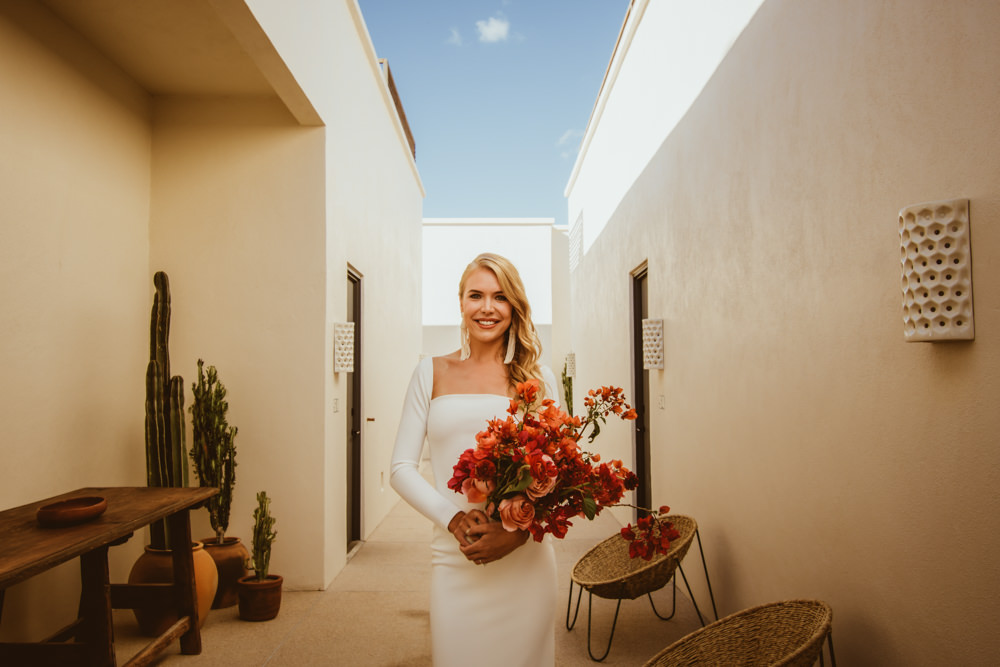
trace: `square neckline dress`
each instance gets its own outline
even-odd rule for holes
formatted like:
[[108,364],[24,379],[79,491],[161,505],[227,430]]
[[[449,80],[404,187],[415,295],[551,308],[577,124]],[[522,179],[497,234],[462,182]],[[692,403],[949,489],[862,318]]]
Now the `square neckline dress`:
[[[498,666],[551,667],[554,663],[554,629],[556,614],[557,583],[554,550],[548,535],[541,543],[530,540],[503,558],[483,566],[472,563],[462,553],[447,526],[457,511],[483,510],[485,503],[468,503],[465,496],[446,488],[456,462],[465,450],[475,446],[475,435],[486,428],[488,419],[507,416],[510,398],[493,394],[447,394],[431,398],[433,385],[433,358],[427,357],[418,364],[407,391],[392,458],[391,484],[401,497],[435,524],[430,553],[432,566],[430,609],[433,664],[438,667],[477,665]],[[434,481],[433,485],[419,474],[419,462],[425,438],[428,444]],[[543,367],[547,396],[557,396],[551,371]]]

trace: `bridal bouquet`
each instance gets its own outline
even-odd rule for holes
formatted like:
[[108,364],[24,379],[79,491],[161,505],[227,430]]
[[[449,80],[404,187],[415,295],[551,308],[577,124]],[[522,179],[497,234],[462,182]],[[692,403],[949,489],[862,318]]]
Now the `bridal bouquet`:
[[[591,520],[607,507],[628,504],[619,502],[626,491],[636,489],[638,478],[618,460],[602,462],[599,454],[585,452],[579,444],[589,428],[588,445],[600,434],[600,426],[612,414],[624,420],[636,419],[636,412],[626,403],[622,389],[611,386],[589,391],[584,403],[588,413],[583,418],[570,416],[547,398],[538,404],[539,383],[535,379],[516,385],[517,398],[511,399],[507,417],[488,420],[486,429],[476,435],[477,447],[467,450],[460,456],[447,487],[464,495],[471,503],[487,502],[485,513],[509,531],[528,530],[537,542],[547,533],[563,539],[574,517],[583,516]],[[663,506],[657,516],[649,515],[622,529],[622,535],[629,543],[630,556],[649,560],[656,553],[666,553],[671,539],[679,535],[663,517],[670,509]]]

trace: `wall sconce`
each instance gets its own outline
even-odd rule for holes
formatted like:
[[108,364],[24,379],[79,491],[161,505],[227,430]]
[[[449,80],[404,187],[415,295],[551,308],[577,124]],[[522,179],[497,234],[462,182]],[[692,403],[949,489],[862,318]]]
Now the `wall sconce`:
[[920,203],[899,210],[899,230],[901,251],[904,337],[907,342],[930,342],[974,339],[969,199],[958,199]]
[[355,323],[350,322],[346,323],[334,323],[334,372],[354,372],[354,352],[355,346],[354,341],[355,327]]
[[565,372],[567,377],[574,378],[576,377],[576,358],[574,352],[569,352],[565,358]]
[[663,336],[663,319],[642,319],[643,369],[664,369]]

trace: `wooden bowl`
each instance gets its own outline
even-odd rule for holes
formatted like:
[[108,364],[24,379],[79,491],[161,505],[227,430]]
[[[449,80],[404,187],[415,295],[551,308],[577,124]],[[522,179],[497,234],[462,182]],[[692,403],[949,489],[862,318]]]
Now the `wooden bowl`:
[[37,511],[36,518],[43,527],[56,527],[72,525],[89,521],[101,515],[107,508],[106,498],[94,496],[88,496],[64,500],[40,507]]

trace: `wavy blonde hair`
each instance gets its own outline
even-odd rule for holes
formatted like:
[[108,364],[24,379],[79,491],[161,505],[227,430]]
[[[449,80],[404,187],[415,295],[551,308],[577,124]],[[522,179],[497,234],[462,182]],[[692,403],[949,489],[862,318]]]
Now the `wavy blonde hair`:
[[495,275],[503,293],[512,307],[512,321],[504,340],[504,351],[511,335],[515,336],[516,347],[513,359],[508,366],[508,377],[511,388],[528,379],[537,379],[540,383],[540,398],[545,396],[545,385],[540,366],[538,362],[541,356],[541,344],[531,318],[531,310],[521,278],[516,268],[508,259],[493,253],[482,253],[467,266],[461,277],[459,285],[459,299],[463,297],[467,280],[471,273],[480,268],[487,268]]

